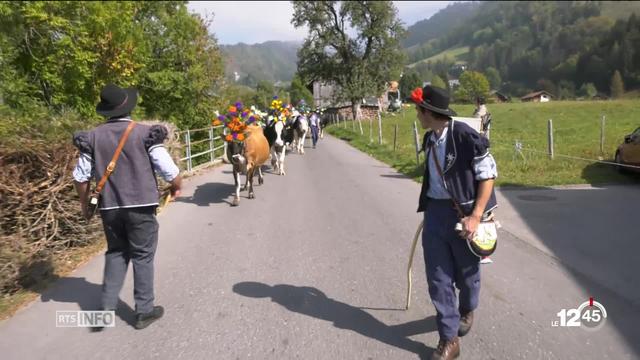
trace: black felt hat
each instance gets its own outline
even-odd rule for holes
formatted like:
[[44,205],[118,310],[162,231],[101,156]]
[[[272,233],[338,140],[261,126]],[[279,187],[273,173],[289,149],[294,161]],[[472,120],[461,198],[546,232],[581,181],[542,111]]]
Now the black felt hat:
[[129,114],[135,108],[137,101],[137,90],[134,88],[121,88],[114,84],[107,84],[100,93],[100,98],[101,100],[96,107],[96,111],[97,113],[106,117],[116,117],[116,116]]
[[435,113],[441,114],[447,116],[457,116],[456,112],[449,108],[450,98],[447,91],[444,89],[428,85],[423,88],[416,88],[412,93],[409,99],[416,104]]

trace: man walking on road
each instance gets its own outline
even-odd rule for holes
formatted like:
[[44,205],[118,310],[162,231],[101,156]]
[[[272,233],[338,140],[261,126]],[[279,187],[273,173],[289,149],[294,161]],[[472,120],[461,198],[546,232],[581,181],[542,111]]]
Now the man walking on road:
[[[449,97],[445,90],[430,86],[413,90],[410,98],[416,105],[417,116],[424,129],[431,129],[424,135],[423,148],[426,154],[426,163],[418,211],[424,213],[423,245],[429,293],[437,313],[437,323],[440,341],[431,359],[452,359],[458,357],[460,352],[459,337],[468,334],[473,322],[473,311],[478,307],[480,286],[479,258],[468,248],[467,240],[472,238],[481,219],[488,216],[497,205],[493,187],[494,180],[497,176],[496,164],[489,152],[489,141],[464,123],[454,121],[451,117],[457,115],[449,107]],[[465,215],[460,220],[454,207],[455,200]],[[455,227],[459,221],[464,229],[457,233]],[[454,284],[460,291],[457,303]]]
[[154,306],[154,260],[158,239],[158,223],[155,216],[159,195],[154,171],[171,183],[171,196],[180,195],[181,181],[179,170],[164,147],[163,142],[167,136],[166,127],[159,125],[151,126],[133,123],[130,115],[137,102],[137,92],[134,88],[124,89],[109,83],[100,94],[101,101],[95,109],[99,114],[107,118],[106,122],[89,131],[74,134],[73,143],[80,151],[80,156],[73,174],[84,217],[89,219],[91,215],[88,209],[88,203],[95,195],[90,192],[90,179],[94,178],[105,186],[98,185],[99,199],[97,206],[100,212],[107,241],[102,296],[103,310],[116,310],[120,291],[123,285],[129,261],[133,262],[134,278],[134,297],[136,305],[136,329],[142,329],[163,316],[164,310],[161,306]]
[[312,112],[309,118],[310,127],[311,131],[313,148],[315,149],[317,143],[320,130],[320,118],[317,114],[316,112]]

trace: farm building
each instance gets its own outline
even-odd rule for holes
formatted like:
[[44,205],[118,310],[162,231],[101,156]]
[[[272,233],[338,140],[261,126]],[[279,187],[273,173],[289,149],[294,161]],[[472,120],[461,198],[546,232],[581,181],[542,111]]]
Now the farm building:
[[522,97],[521,96],[521,101],[524,102],[549,102],[553,96],[547,92],[545,91],[539,91],[531,93],[530,93]]

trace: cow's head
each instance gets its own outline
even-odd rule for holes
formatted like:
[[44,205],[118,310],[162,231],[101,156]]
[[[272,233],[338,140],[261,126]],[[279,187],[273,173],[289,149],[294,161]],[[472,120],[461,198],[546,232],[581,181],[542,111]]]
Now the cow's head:
[[229,161],[234,165],[242,165],[246,163],[246,159],[244,156],[244,142],[231,141],[227,143],[227,156]]

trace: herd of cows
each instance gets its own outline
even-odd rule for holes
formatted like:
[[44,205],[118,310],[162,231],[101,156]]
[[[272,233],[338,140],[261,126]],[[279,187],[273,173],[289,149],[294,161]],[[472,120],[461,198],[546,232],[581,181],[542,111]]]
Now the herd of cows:
[[[248,199],[256,198],[253,187],[253,179],[257,171],[259,185],[264,183],[264,178],[261,167],[270,159],[272,168],[277,175],[285,175],[285,156],[288,149],[303,155],[305,140],[310,131],[310,124],[308,119],[304,114],[291,117],[286,121],[274,120],[267,123],[263,126],[257,125],[251,125],[247,127],[246,137],[243,142],[227,142],[227,160],[232,164],[235,187],[235,193],[232,206],[239,206],[240,191],[248,190]],[[321,139],[327,122],[327,117],[321,117],[319,130]],[[245,186],[241,186],[240,174],[246,174]]]

